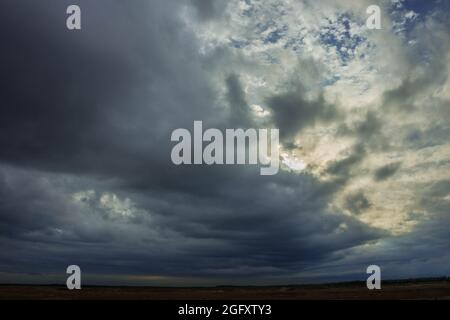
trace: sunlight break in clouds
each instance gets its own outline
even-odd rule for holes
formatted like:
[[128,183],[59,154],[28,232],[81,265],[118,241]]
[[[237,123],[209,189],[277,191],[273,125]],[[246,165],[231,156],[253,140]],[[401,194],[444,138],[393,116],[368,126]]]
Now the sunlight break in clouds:
[[[315,121],[296,133],[292,140],[297,146],[289,151],[295,155],[291,158],[284,154],[284,163],[291,169],[302,170],[306,165],[322,178],[326,178],[328,166],[352,156],[353,145],[364,142],[364,156],[356,162],[351,172],[353,183],[339,192],[335,204],[341,207],[339,199],[349,196],[353,189],[360,189],[371,195],[373,205],[358,216],[363,222],[395,232],[409,232],[416,223],[409,217],[414,207],[418,181],[429,179],[434,173],[415,170],[419,160],[430,150],[416,150],[409,152],[404,141],[413,127],[419,128],[435,126],[436,119],[424,115],[435,109],[444,110],[447,99],[436,101],[433,97],[435,91],[441,92],[447,81],[429,77],[440,64],[448,60],[449,45],[448,30],[430,17],[419,19],[420,14],[406,8],[402,2],[383,2],[383,30],[375,31],[365,29],[365,5],[355,6],[349,1],[300,2],[296,1],[236,1],[226,6],[226,12],[217,19],[191,25],[198,36],[205,56],[228,52],[226,67],[240,75],[249,105],[258,105],[260,110],[272,110],[267,101],[267,96],[301,88],[302,94],[312,101],[322,95],[325,102],[332,104],[338,119],[328,122]],[[395,162],[403,163],[394,180],[380,182],[370,178],[371,172]],[[449,155],[449,146],[447,141],[434,147],[433,158],[426,161],[445,161]],[[416,93],[413,101],[408,102],[409,96],[400,97],[406,86],[422,83],[423,90]],[[429,39],[425,30],[434,26],[435,38]],[[395,112],[397,108],[412,108],[406,115]],[[414,170],[414,183],[408,178],[407,170]],[[261,86],[245,79],[257,79]],[[442,167],[437,167],[434,172],[442,174]],[[218,67],[217,74],[218,78],[223,71]],[[389,98],[398,92],[396,100]],[[390,26],[396,30],[393,35]],[[434,107],[435,103],[444,105]],[[401,104],[413,104],[408,107]]]

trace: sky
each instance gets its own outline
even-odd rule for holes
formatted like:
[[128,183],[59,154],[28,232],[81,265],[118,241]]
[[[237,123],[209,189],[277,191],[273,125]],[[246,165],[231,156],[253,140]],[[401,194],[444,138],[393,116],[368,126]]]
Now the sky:
[[[67,265],[80,265],[83,283],[130,285],[248,285],[308,283],[367,279],[366,266],[379,265],[384,279],[450,276],[450,5],[449,1],[387,0],[284,0],[271,0],[99,1],[1,0],[0,5],[0,199],[0,283],[65,283]],[[178,128],[192,128],[194,120],[201,120],[207,128],[278,128],[280,133],[281,168],[277,175],[261,176],[256,165],[174,165],[171,160],[171,133]],[[67,5],[80,5],[82,30],[66,29]],[[367,7],[374,4],[381,8],[381,30],[366,28]]]

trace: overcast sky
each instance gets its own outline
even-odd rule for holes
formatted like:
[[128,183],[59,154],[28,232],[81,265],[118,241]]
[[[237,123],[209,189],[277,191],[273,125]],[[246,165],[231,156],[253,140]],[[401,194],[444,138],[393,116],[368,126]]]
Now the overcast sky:
[[[380,265],[383,279],[450,275],[450,5],[448,1],[377,0],[193,1],[103,1],[1,0],[0,7],[0,282],[65,282],[66,266],[76,263],[89,283],[164,285],[275,284],[364,279],[367,265]],[[202,120],[205,128],[279,128],[282,164],[278,175],[261,176],[256,166],[175,166],[170,159],[172,130],[179,128],[192,129],[194,120]],[[66,28],[66,6],[75,3],[81,7],[82,30],[70,31]],[[366,8],[373,3],[381,6],[382,30],[368,30]]]

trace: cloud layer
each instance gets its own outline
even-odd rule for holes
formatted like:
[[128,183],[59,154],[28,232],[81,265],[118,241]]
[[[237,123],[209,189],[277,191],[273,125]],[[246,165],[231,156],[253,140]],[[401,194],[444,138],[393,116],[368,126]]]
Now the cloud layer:
[[[77,1],[82,10],[82,31],[68,31],[65,27],[67,1],[2,1],[0,5],[0,35],[4,42],[1,53],[0,168],[0,282],[49,282],[64,276],[66,265],[78,264],[93,283],[180,284],[251,284],[303,282],[364,278],[366,265],[378,263],[387,277],[412,277],[448,274],[450,237],[449,204],[450,29],[447,4],[437,1],[418,7],[415,1],[381,1],[383,30],[365,29],[367,1],[264,1],[137,1],[125,4],[120,1]],[[218,128],[280,128],[283,166],[276,176],[260,176],[258,168],[251,166],[174,166],[170,159],[170,134],[175,128],[192,128],[193,120],[202,120],[204,126]]]

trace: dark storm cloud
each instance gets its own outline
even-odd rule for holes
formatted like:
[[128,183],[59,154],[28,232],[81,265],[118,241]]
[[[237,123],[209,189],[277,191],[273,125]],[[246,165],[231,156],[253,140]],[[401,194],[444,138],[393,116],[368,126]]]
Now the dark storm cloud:
[[[62,164],[73,164],[72,159],[80,154],[78,149],[82,146],[88,150],[94,147],[99,141],[98,123],[104,127],[108,126],[102,114],[102,108],[114,98],[113,93],[120,93],[127,90],[122,83],[135,82],[139,76],[132,73],[130,62],[118,54],[108,52],[100,46],[100,52],[95,52],[93,46],[89,47],[83,34],[69,33],[63,34],[64,18],[50,15],[43,10],[45,2],[18,9],[17,4],[2,2],[1,36],[7,43],[0,56],[4,62],[1,85],[4,89],[0,123],[4,134],[1,139],[1,156],[3,160],[19,163],[48,166]],[[64,4],[60,1],[56,7],[64,13]]]
[[[27,1],[3,1],[1,5],[0,33],[6,44],[1,52],[2,68],[1,84],[2,90],[0,156],[1,162],[65,174],[79,174],[87,178],[69,193],[59,193],[54,190],[59,188],[39,181],[52,180],[50,174],[35,181],[31,172],[12,171],[1,187],[1,224],[4,240],[1,244],[16,248],[16,255],[6,254],[2,256],[13,270],[21,260],[23,268],[54,268],[46,259],[50,256],[66,263],[73,260],[92,261],[111,252],[111,265],[116,265],[117,260],[129,261],[128,270],[133,269],[134,261],[142,257],[141,265],[149,264],[145,257],[155,252],[138,244],[148,236],[146,230],[135,231],[133,221],[109,222],[107,214],[88,207],[80,212],[70,204],[71,192],[93,188],[97,189],[96,178],[118,181],[118,188],[131,189],[143,196],[152,188],[165,188],[192,193],[210,188],[211,180],[195,179],[200,175],[198,170],[174,170],[170,160],[170,133],[174,128],[191,126],[194,119],[207,119],[213,116],[207,82],[198,65],[197,53],[192,35],[184,32],[177,17],[176,6],[159,2],[136,2],[125,6],[118,1],[97,2],[79,1],[82,12],[82,31],[68,31],[65,26],[67,2],[40,1],[31,3]],[[26,254],[27,248],[32,248],[31,243],[39,244],[36,256]],[[122,235],[139,234],[137,241],[126,242]],[[161,248],[168,245],[159,243],[164,237],[148,237]],[[174,212],[169,203],[160,212]],[[17,175],[22,176],[22,183],[13,183]],[[155,200],[149,207],[156,208],[159,202]],[[135,252],[133,259],[128,259],[130,252]],[[125,230],[120,229],[120,224],[125,224]],[[163,230],[173,228],[162,225]],[[184,202],[190,199],[180,197]],[[212,179],[219,177],[220,171]]]
[[[82,30],[70,32],[65,27],[65,3],[61,2],[55,7],[44,1],[23,11],[8,10],[11,3],[3,2],[7,16],[1,20],[2,32],[9,44],[1,54],[3,60],[8,62],[2,77],[4,93],[0,122],[4,133],[0,139],[0,158],[6,162],[63,173],[75,173],[116,178],[125,186],[139,189],[158,188],[201,193],[210,191],[216,178],[227,180],[229,169],[182,168],[173,166],[170,160],[170,133],[178,127],[191,128],[194,120],[202,119],[206,125],[233,126],[213,108],[214,98],[200,60],[193,35],[185,31],[177,16],[179,9],[174,3],[140,1],[130,5],[124,5],[117,1],[108,1],[102,5],[89,1],[79,2],[83,15]],[[239,88],[230,83],[230,96],[238,92]],[[24,24],[15,24],[15,15],[24,19]],[[36,31],[35,25],[43,25],[43,29]]]
[[395,163],[392,163],[381,167],[376,170],[374,174],[374,177],[376,181],[381,181],[386,179],[392,176],[397,172],[401,165],[400,161]]
[[[1,256],[7,272],[15,270],[14,261],[23,261],[20,271],[30,268],[34,270],[58,272],[58,268],[66,263],[79,263],[92,272],[133,272],[139,274],[151,273],[171,275],[222,276],[238,273],[234,276],[270,276],[275,269],[280,276],[288,276],[290,272],[296,272],[316,261],[321,261],[334,251],[352,247],[377,238],[382,234],[346,216],[325,213],[326,200],[332,196],[335,185],[320,185],[311,177],[305,176],[301,179],[284,174],[276,179],[258,183],[261,177],[241,171],[241,180],[234,180],[235,185],[224,188],[220,193],[208,197],[185,193],[159,194],[141,192],[138,196],[133,197],[135,210],[132,218],[111,218],[110,209],[103,207],[98,197],[82,196],[80,202],[67,201],[72,191],[55,176],[14,169],[3,168],[2,175],[4,182],[1,186],[2,201],[0,209],[3,213],[2,230],[10,230],[2,234],[2,248],[11,247],[18,249],[13,254],[4,249]],[[131,193],[121,190],[114,190],[122,200]],[[101,194],[103,185],[91,185]],[[36,247],[31,254],[25,255],[25,250]],[[23,190],[22,183],[30,186]],[[343,223],[347,228],[341,230]]]
[[[107,1],[101,4],[81,0],[83,22],[81,31],[68,31],[65,27],[65,9],[68,2],[60,2],[56,5],[46,0],[31,5],[26,1],[22,1],[24,7],[20,11],[17,2],[2,2],[1,36],[7,42],[1,53],[3,64],[1,83],[3,94],[0,122],[3,133],[0,139],[0,156],[3,161],[54,170],[102,173],[117,175],[135,174],[129,169],[147,161],[149,165],[167,161],[167,157],[160,159],[160,153],[151,153],[152,149],[168,148],[166,141],[174,127],[188,126],[194,118],[208,119],[211,115],[208,86],[196,64],[197,59],[192,36],[184,32],[172,10],[176,9],[169,4],[140,2],[130,5],[124,5],[116,1]],[[183,112],[188,103],[189,113]],[[183,48],[183,54],[178,54],[179,48]]]

